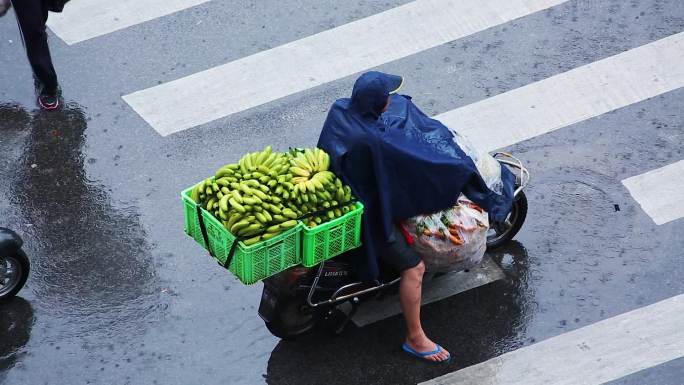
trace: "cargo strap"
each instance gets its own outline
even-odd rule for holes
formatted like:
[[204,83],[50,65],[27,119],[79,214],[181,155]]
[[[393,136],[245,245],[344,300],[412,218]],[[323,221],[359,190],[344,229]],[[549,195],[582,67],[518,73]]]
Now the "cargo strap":
[[[218,260],[211,247],[209,240],[207,231],[202,214],[202,210],[201,205],[196,205],[196,208],[199,225],[206,248],[212,257]],[[229,269],[230,264],[232,261],[237,245],[239,241],[244,240],[244,238],[236,237],[231,244],[229,252],[227,257],[223,264],[219,263],[223,268]]]
[[210,255],[215,258],[215,256],[211,248],[208,237],[206,227],[204,223],[204,221],[201,210],[201,206],[202,205],[196,204],[196,210],[199,224],[203,240]]
[[235,238],[232,243],[228,254],[226,260],[222,266],[226,269],[229,269],[231,263],[235,253],[238,244],[241,239],[239,238]]

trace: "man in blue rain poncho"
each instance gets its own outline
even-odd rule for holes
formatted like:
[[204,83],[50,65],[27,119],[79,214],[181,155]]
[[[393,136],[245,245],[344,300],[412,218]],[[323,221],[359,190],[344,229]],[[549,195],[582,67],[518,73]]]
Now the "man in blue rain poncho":
[[319,138],[318,146],[330,155],[332,169],[346,184],[350,185],[355,195],[365,206],[363,218],[363,254],[354,261],[357,274],[363,279],[377,278],[379,261],[401,272],[400,300],[407,326],[407,334],[403,349],[408,353],[426,361],[447,362],[451,359],[449,352],[430,340],[423,331],[420,320],[421,285],[425,267],[417,253],[408,246],[395,223],[417,215],[435,212],[453,206],[461,193],[488,211],[492,221],[501,221],[508,215],[512,203],[514,176],[502,167],[503,193],[500,195],[490,190],[480,176],[474,163],[454,142],[452,133],[441,123],[428,117],[413,104],[410,97],[396,94],[403,81],[402,77],[378,72],[369,72],[360,76],[355,83],[351,98],[339,99],[332,105]]

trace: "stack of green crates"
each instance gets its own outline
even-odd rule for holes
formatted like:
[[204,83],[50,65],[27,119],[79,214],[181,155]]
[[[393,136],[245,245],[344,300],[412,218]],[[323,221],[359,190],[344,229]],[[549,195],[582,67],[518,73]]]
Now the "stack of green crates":
[[365,207],[359,202],[355,204],[354,209],[342,216],[331,221],[323,223],[315,227],[310,228],[303,223],[302,237],[303,239],[302,264],[307,267],[315,266],[323,261],[333,258],[349,250],[359,247],[361,244],[361,218]]
[[[242,282],[246,284],[252,284],[301,263],[301,245],[302,223],[268,240],[260,242],[250,246],[245,246],[243,242],[239,242],[228,269]],[[200,208],[210,248],[205,243],[200,227],[197,211],[197,205],[190,197],[192,187],[183,191],[181,195],[184,205],[185,232],[207,250],[211,250],[217,260],[223,265],[227,258],[235,238],[212,214]]]

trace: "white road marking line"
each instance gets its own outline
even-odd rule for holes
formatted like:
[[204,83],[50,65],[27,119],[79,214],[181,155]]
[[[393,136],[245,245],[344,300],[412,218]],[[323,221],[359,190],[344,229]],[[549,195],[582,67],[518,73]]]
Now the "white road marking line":
[[51,13],[48,19],[47,24],[51,30],[69,45],[83,41],[173,13],[210,1],[211,0],[75,0],[69,2],[62,13]]
[[224,117],[391,61],[396,60],[562,3],[568,0],[418,0],[302,39],[179,79],[127,95],[122,98],[157,131],[164,136]]
[[684,293],[662,301],[546,340],[502,355],[484,362],[420,384],[423,385],[482,384],[490,385],[507,384],[519,384],[532,385],[541,384],[568,385],[572,384],[583,385],[601,384],[684,356]]
[[684,86],[684,32],[668,37],[580,67],[472,104],[441,114],[435,117],[470,139],[475,146],[491,151],[567,126]]
[[621,182],[628,190],[635,200],[640,204],[642,208],[653,220],[658,226],[674,220],[684,217],[684,159],[677,162],[624,180]]

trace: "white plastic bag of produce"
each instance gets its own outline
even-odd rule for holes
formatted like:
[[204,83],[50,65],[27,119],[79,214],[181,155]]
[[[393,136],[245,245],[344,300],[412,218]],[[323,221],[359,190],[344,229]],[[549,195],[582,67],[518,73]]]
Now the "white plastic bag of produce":
[[455,207],[429,215],[420,215],[407,220],[405,224],[410,234],[414,239],[413,247],[422,258],[427,270],[431,272],[444,272],[459,271],[471,268],[481,261],[486,249],[486,239],[489,226],[488,213],[461,194]]
[[450,129],[454,136],[454,142],[473,160],[481,176],[489,189],[501,195],[503,188],[503,184],[501,178],[501,165],[496,159],[487,152],[476,148],[468,139],[452,129]]

